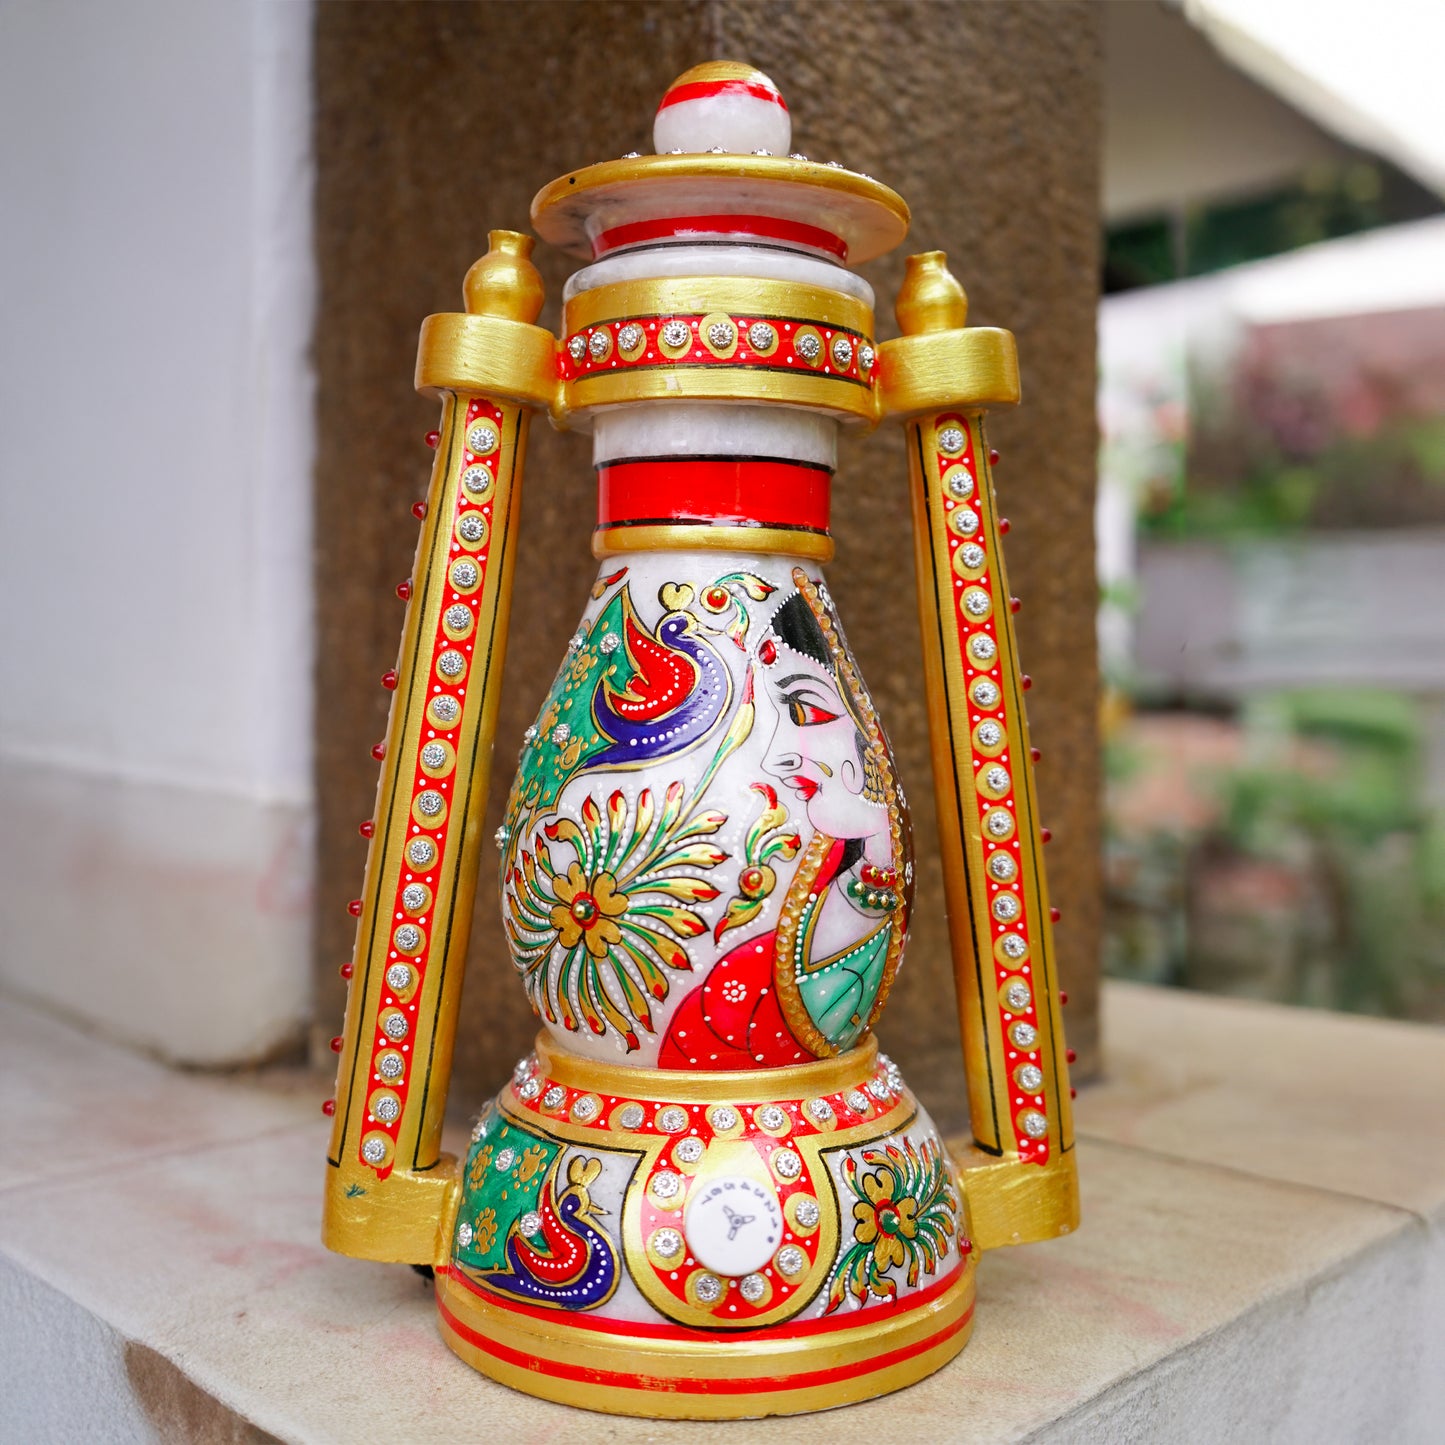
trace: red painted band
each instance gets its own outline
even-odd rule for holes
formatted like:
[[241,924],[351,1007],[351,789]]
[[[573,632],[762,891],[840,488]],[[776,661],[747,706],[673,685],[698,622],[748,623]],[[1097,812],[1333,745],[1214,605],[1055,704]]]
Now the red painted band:
[[707,98],[726,93],[743,94],[774,103],[787,112],[786,103],[779,92],[761,84],[737,79],[726,79],[714,81],[700,81],[674,87],[665,94],[658,107],[659,112],[669,106],[688,101]]
[[[793,1374],[725,1379],[713,1378],[690,1379],[678,1376],[666,1376],[666,1387],[679,1393],[766,1394],[810,1388],[875,1373],[926,1352],[948,1341],[969,1324],[973,1313],[972,1305],[958,1318],[930,1336],[867,1361]],[[658,1374],[635,1375],[541,1359],[490,1340],[455,1317],[439,1297],[437,1308],[450,1329],[469,1344],[503,1362],[528,1371],[584,1383],[652,1392],[658,1388]]]
[[689,236],[744,235],[809,247],[846,261],[847,247],[841,237],[822,228],[777,217],[743,214],[674,217],[633,222],[611,228],[599,234],[593,241],[594,258],[623,246]]
[[656,458],[605,463],[598,467],[598,527],[669,524],[692,522],[799,529],[824,533],[828,532],[831,473],[822,467],[790,461],[749,458]]
[[[567,1327],[639,1339],[691,1339],[716,1343],[725,1337],[715,1330],[676,1325],[603,1319],[576,1313],[567,1318]],[[768,1339],[794,1339],[833,1333],[857,1327],[867,1310],[818,1318],[796,1324],[765,1328]],[[497,1308],[551,1325],[557,1324],[557,1311],[510,1301],[503,1301],[485,1291],[464,1273],[449,1266],[440,1266],[435,1270],[437,1277],[446,1276]],[[961,1264],[928,1287],[911,1296],[903,1312],[908,1313],[924,1308],[955,1285],[962,1270]],[[900,1307],[896,1304],[872,1307],[895,1309]]]

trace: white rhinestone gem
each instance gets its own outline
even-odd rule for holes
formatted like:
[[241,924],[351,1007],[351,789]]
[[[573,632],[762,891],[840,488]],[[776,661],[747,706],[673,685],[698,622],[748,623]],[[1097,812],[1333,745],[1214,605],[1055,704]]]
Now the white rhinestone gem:
[[498,435],[495,427],[485,423],[477,423],[470,428],[467,435],[467,445],[473,453],[485,455],[495,450],[498,444]]
[[774,1131],[784,1128],[788,1122],[788,1116],[785,1110],[774,1104],[764,1106],[756,1111],[755,1117],[759,1125],[766,1130]]
[[976,570],[983,567],[986,559],[985,551],[979,544],[970,542],[960,548],[959,554],[965,567],[971,570]]
[[466,468],[462,475],[463,486],[470,493],[479,495],[485,494],[492,484],[492,473],[485,465],[475,464]]
[[618,346],[625,351],[633,351],[641,344],[644,334],[640,325],[633,323],[628,323],[618,332]]
[[689,1164],[698,1162],[701,1158],[704,1151],[704,1147],[700,1139],[691,1136],[678,1141],[674,1149],[674,1156],[679,1162]]
[[559,1085],[552,1085],[546,1091],[543,1097],[543,1104],[548,1110],[559,1108],[566,1099],[566,1089]]
[[747,335],[749,344],[754,351],[764,352],[770,349],[776,341],[776,332],[772,326],[764,322],[755,322],[749,327]]
[[469,627],[472,621],[472,612],[468,606],[458,603],[448,608],[444,615],[444,621],[447,627],[455,631],[460,631]]
[[407,858],[416,868],[428,868],[434,860],[436,853],[435,845],[428,839],[418,838],[411,841],[407,847]]
[[853,355],[853,346],[849,338],[839,335],[833,340],[831,348],[831,355],[834,366],[840,370],[848,368],[851,363]]
[[505,849],[509,836],[509,832],[504,824],[498,828],[494,834],[494,843],[499,850]]
[[577,631],[569,640],[567,645],[569,653],[574,654],[580,651],[586,646],[587,638],[585,632]]
[[621,644],[621,638],[616,633],[606,633],[598,646],[603,654],[609,654],[615,651]]
[[767,1291],[767,1282],[762,1275],[754,1273],[744,1277],[739,1286],[740,1295],[749,1303],[755,1304],[763,1299]]
[[498,1173],[504,1173],[511,1169],[516,1160],[516,1153],[511,1147],[505,1147],[497,1155],[493,1164]]
[[610,349],[611,341],[607,332],[599,329],[593,332],[588,343],[588,349],[594,361],[604,359]]
[[388,1052],[381,1055],[377,1063],[378,1072],[386,1079],[393,1080],[400,1077],[404,1070],[404,1061],[400,1055],[392,1052]]
[[985,781],[988,787],[997,792],[1004,792],[1009,788],[1010,780],[1007,770],[999,765],[988,768],[985,775]]
[[448,762],[448,750],[444,745],[438,742],[430,742],[422,747],[420,754],[420,759],[424,767],[434,770],[442,768]]
[[525,1236],[532,1237],[541,1233],[543,1224],[542,1217],[538,1211],[528,1211],[521,1216],[518,1222],[519,1231]]
[[995,918],[1001,922],[1010,922],[1019,916],[1021,906],[1017,897],[1011,893],[1001,893],[993,900],[992,911]]
[[630,1130],[637,1130],[642,1124],[645,1117],[645,1112],[640,1104],[633,1103],[626,1106],[621,1110],[618,1116],[618,1122],[621,1127]]
[[871,345],[864,343],[858,347],[858,361],[860,369],[865,373],[870,372],[873,367],[875,359],[875,351]]
[[400,963],[393,963],[386,969],[385,980],[388,987],[394,992],[398,993],[407,989],[411,984],[413,976],[412,969],[408,965]]
[[966,469],[959,468],[951,476],[949,480],[949,490],[954,497],[960,500],[965,500],[972,495],[974,488],[974,480],[971,475]]
[[466,1248],[470,1246],[473,1236],[473,1231],[471,1225],[463,1221],[457,1228],[457,1239],[458,1243],[462,1248]]
[[819,1122],[826,1122],[834,1117],[834,1110],[827,1100],[821,1098],[810,1101],[807,1106],[807,1111],[813,1119]]
[[869,1093],[880,1102],[885,1101],[890,1097],[890,1086],[885,1078],[876,1078],[867,1085]]
[[1003,733],[1001,728],[996,722],[986,721],[977,727],[976,736],[981,747],[990,748],[998,746],[1003,741]]
[[698,1300],[707,1304],[713,1303],[720,1299],[723,1292],[723,1285],[717,1277],[711,1274],[704,1273],[696,1278],[694,1285],[694,1292]]
[[1013,858],[1008,853],[1000,851],[994,853],[989,859],[989,871],[994,878],[1003,882],[1007,882],[1013,879],[1017,872],[1017,866]]
[[708,339],[715,348],[723,350],[732,345],[735,337],[735,329],[729,322],[719,321],[711,324],[708,331]]
[[979,707],[990,708],[996,705],[999,700],[1000,693],[998,686],[990,680],[982,679],[974,684],[972,695],[974,701]]
[[449,696],[439,696],[434,698],[431,707],[431,711],[437,720],[444,723],[449,723],[455,721],[459,714],[460,706],[457,700]]
[[401,951],[411,951],[419,946],[422,936],[418,928],[410,924],[403,924],[396,929],[393,936],[394,943]]
[[781,1273],[787,1276],[793,1276],[802,1271],[806,1264],[806,1256],[801,1248],[793,1245],[788,1245],[781,1249],[776,1256],[776,1264]]
[[675,349],[687,345],[691,338],[691,331],[687,324],[678,320],[671,320],[664,325],[661,332],[661,337],[664,344]]
[[653,1251],[662,1258],[670,1260],[675,1258],[682,1252],[683,1240],[680,1232],[674,1229],[664,1228],[653,1234],[651,1240]]
[[[467,514],[460,521],[458,525],[458,531],[463,540],[470,542],[479,542],[486,534],[486,524],[483,518],[475,514]],[[450,624],[455,627],[465,625],[466,619],[459,622]],[[454,613],[448,612],[448,620]]]
[[1016,980],[1009,984],[1005,992],[1005,1001],[1011,1011],[1020,1011],[1028,1007],[1031,1001],[1031,991],[1027,983],[1020,980]]
[[855,1113],[864,1114],[870,1105],[867,1096],[860,1091],[855,1090],[848,1093],[846,1101],[850,1107]]
[[585,1095],[575,1101],[570,1111],[573,1119],[580,1122],[585,1122],[594,1117],[598,1110],[599,1106],[595,1098]]
[[739,1117],[735,1109],[730,1106],[719,1106],[712,1111],[711,1120],[715,1130],[721,1132],[727,1132],[737,1125]]
[[568,350],[574,362],[581,363],[586,355],[588,345],[587,340],[582,334],[572,336],[568,343]]
[[1017,1048],[1028,1050],[1033,1048],[1038,1039],[1038,1032],[1035,1027],[1025,1022],[1020,1022],[1013,1025],[1010,1031],[1010,1038]]
[[1024,1133],[1032,1139],[1040,1139],[1046,1136],[1048,1131],[1048,1125],[1045,1116],[1037,1111],[1030,1110],[1023,1113],[1019,1118],[1020,1125]]
[[957,453],[963,450],[965,439],[963,431],[957,427],[947,427],[939,431],[937,441],[940,449],[948,453]]
[[437,670],[445,677],[452,679],[459,677],[466,669],[466,659],[462,653],[453,649],[449,649],[440,655],[437,662]]
[[451,579],[454,585],[460,588],[469,588],[475,586],[480,576],[477,565],[468,560],[461,560],[454,563],[451,569]]
[[1043,1080],[1043,1072],[1037,1065],[1027,1064],[1020,1067],[1016,1072],[1016,1079],[1022,1089],[1028,1093],[1036,1093],[1041,1087]]
[[569,724],[561,723],[554,727],[551,737],[554,744],[564,746],[571,739],[572,731]]
[[541,1090],[541,1083],[534,1077],[522,1082],[517,1088],[518,1096],[525,1101],[530,1101],[536,1098]]
[[987,615],[991,609],[991,599],[988,593],[982,590],[974,590],[965,594],[964,603],[965,610],[973,617],[982,617]]
[[797,353],[809,362],[815,361],[821,354],[822,346],[819,337],[812,333],[805,333],[795,338],[794,346]]
[[1027,944],[1021,936],[1009,934],[1002,939],[1002,950],[1009,957],[1013,959],[1022,958],[1027,951]]
[[676,1133],[687,1127],[688,1118],[686,1110],[679,1106],[672,1105],[666,1107],[659,1111],[656,1121],[657,1127],[666,1133]]
[[383,1161],[386,1154],[386,1146],[383,1140],[373,1138],[365,1141],[362,1147],[362,1156],[367,1163],[375,1165]]
[[820,1217],[820,1209],[818,1203],[812,1199],[802,1199],[794,1206],[794,1216],[799,1226],[806,1229],[816,1226]]
[[395,1043],[404,1039],[409,1031],[408,1021],[403,1014],[390,1014],[385,1019],[382,1026],[384,1034]]
[[996,809],[989,813],[986,822],[987,831],[993,836],[999,838],[1007,837],[1013,828],[1012,817],[1004,809]]
[[438,815],[444,807],[444,799],[440,793],[429,790],[420,794],[417,799],[417,808],[424,816],[431,817]]
[[652,1191],[657,1198],[664,1199],[670,1199],[676,1196],[682,1188],[682,1177],[670,1171],[661,1171],[655,1175],[652,1181]]
[[394,1122],[401,1112],[400,1102],[393,1096],[387,1095],[377,1101],[373,1110],[374,1116],[383,1123],[389,1123]]
[[969,507],[965,506],[957,509],[953,512],[950,523],[956,533],[965,536],[970,536],[977,531],[979,524],[978,514]]

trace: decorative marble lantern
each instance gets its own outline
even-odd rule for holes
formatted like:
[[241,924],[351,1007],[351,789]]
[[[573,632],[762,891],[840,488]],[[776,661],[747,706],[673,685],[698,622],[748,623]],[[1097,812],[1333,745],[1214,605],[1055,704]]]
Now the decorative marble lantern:
[[[437,453],[409,602],[359,923],[329,1162],[325,1239],[343,1253],[433,1266],[444,1339],[476,1368],[519,1389],[603,1411],[712,1418],[802,1411],[869,1397],[920,1379],[959,1352],[969,1335],[980,1251],[1067,1232],[1078,1219],[1069,1100],[1027,733],[982,413],[1019,395],[1012,336],[966,325],[964,296],[937,252],[912,258],[897,310],[902,337],[875,343],[872,289],[849,268],[901,243],[909,215],[898,195],[862,174],[792,154],[788,110],[770,79],[747,66],[719,62],[688,71],[664,96],[653,128],[657,152],[586,167],[543,188],[531,212],[539,236],[588,262],[567,284],[561,340],[534,325],[542,300],[527,238],[501,231],[466,279],[467,313],[427,319],[416,382],[443,402]],[[893,755],[823,578],[838,440],[887,416],[906,425],[934,777],[975,1143],[952,1154],[871,1033],[903,961],[914,893],[907,807]],[[528,417],[536,409],[593,437],[598,572],[549,694],[527,732],[499,834],[500,927],[542,1028],[534,1051],[480,1116],[464,1159],[441,1155],[439,1143],[502,671]]]

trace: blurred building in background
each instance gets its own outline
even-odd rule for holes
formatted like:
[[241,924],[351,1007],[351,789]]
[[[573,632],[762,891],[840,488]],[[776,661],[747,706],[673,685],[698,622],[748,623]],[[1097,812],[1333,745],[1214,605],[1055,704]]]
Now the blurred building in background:
[[1182,7],[1124,3],[1108,7],[1105,178],[1106,262],[1100,320],[1100,645],[1108,687],[1106,968],[1127,977],[1408,1017],[1445,1018],[1445,363],[1445,131],[1425,68],[1445,31],[1436,15],[1412,10],[1405,31],[1334,7],[1247,6],[1236,0],[1192,0]]

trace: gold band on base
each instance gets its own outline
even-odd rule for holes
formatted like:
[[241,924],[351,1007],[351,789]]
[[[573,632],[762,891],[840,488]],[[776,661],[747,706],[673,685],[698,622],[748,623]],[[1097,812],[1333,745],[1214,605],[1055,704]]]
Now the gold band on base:
[[614,1326],[580,1315],[510,1307],[482,1297],[449,1271],[437,1271],[436,1292],[442,1337],[459,1356],[482,1373],[524,1393],[587,1409],[653,1418],[729,1419],[800,1413],[873,1398],[902,1388],[931,1374],[962,1350],[971,1333],[977,1254],[969,1254],[956,1272],[911,1308],[896,1304],[726,1338],[698,1329]]

